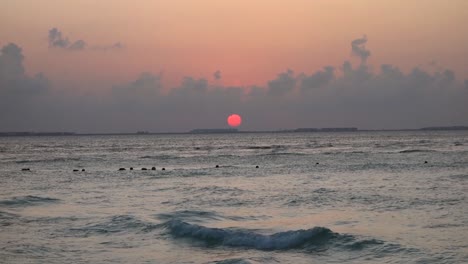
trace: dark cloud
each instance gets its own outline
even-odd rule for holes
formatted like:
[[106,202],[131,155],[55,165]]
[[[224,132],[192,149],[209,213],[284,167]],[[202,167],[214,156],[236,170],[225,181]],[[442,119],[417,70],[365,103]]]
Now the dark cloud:
[[[70,41],[67,36],[66,38],[59,29],[55,28],[49,29],[48,37],[49,47],[54,48],[58,48],[66,50],[75,51],[79,51],[84,50],[88,48],[86,41],[80,39],[75,41]],[[98,46],[93,46],[89,49],[100,51],[115,50],[123,49],[124,45],[120,42],[115,43],[110,45]]]
[[315,89],[326,85],[332,81],[335,77],[334,72],[335,71],[334,67],[328,66],[321,71],[318,71],[310,76],[306,76],[305,74],[302,80],[301,87],[302,91],[306,91],[311,89]]
[[78,40],[73,42],[70,42],[68,38],[63,36],[61,31],[56,28],[53,28],[49,30],[48,38],[49,42],[49,47],[66,49],[71,50],[84,50],[86,47],[86,42],[82,40]]
[[64,87],[51,87],[44,75],[29,76],[25,73],[21,48],[12,43],[1,48],[0,61],[0,122],[2,131],[65,131],[88,132],[132,132],[143,130],[159,132],[168,131],[186,131],[196,128],[211,128],[226,127],[225,118],[232,113],[242,114],[244,122],[241,129],[250,130],[289,129],[299,127],[355,126],[361,128],[412,128],[445,125],[468,125],[468,80],[457,80],[455,73],[447,69],[434,72],[429,72],[417,67],[406,73],[393,65],[383,63],[375,73],[369,66],[361,64],[354,66],[349,62],[345,62],[338,68],[328,66],[310,74],[305,73],[297,75],[291,70],[280,73],[265,86],[249,87],[224,87],[211,84],[204,78],[185,77],[178,86],[171,89],[163,86],[162,76],[144,72],[133,81],[116,85],[105,95],[81,95]]
[[356,39],[351,42],[352,52],[354,55],[358,56],[361,60],[361,64],[362,64],[366,63],[367,59],[371,54],[369,50],[367,49],[366,49],[365,45],[367,42],[367,36],[364,35],[362,38]]
[[68,49],[73,50],[84,50],[86,47],[86,42],[85,42],[82,40],[78,40],[76,41],[69,46]]
[[48,88],[48,80],[40,73],[33,77],[26,76],[23,64],[24,57],[22,53],[22,49],[15,44],[11,43],[1,48],[0,59],[0,93],[4,95],[3,99],[10,99],[5,97],[20,95],[28,96],[43,93]]
[[68,38],[63,37],[61,32],[56,28],[53,28],[49,30],[48,38],[49,42],[49,46],[52,47],[63,48],[65,49],[69,47],[70,42],[68,39]]
[[283,96],[293,91],[296,85],[296,79],[294,76],[294,72],[289,69],[285,72],[281,73],[277,75],[277,78],[268,82],[268,90],[270,95],[275,96],[279,96],[277,97]]
[[22,63],[24,57],[22,54],[22,49],[14,44],[11,43],[3,47],[2,47],[0,55],[0,81],[14,80],[20,78],[24,75],[24,69]]
[[9,44],[2,47],[0,54],[0,122],[2,130],[9,130],[15,128],[26,130],[32,130],[36,127],[30,124],[27,120],[38,119],[43,119],[41,112],[44,106],[47,106],[46,101],[49,94],[49,83],[46,77],[40,73],[32,77],[26,75],[23,65],[23,61],[24,57],[22,53],[22,49],[15,44]]

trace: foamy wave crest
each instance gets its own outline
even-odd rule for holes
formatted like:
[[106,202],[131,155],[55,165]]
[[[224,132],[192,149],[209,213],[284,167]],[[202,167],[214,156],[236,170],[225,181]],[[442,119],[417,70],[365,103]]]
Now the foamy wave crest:
[[270,235],[264,235],[248,231],[216,228],[210,228],[198,225],[188,223],[178,220],[170,220],[166,225],[171,235],[178,237],[191,238],[205,242],[210,245],[217,245],[249,248],[263,250],[281,250],[299,248],[304,245],[310,243],[320,243],[336,236],[330,229],[322,227],[315,227],[310,229],[280,232]]
[[59,199],[45,197],[41,197],[28,195],[29,196],[19,197],[14,197],[10,199],[0,201],[0,206],[16,207],[25,206],[29,206],[41,204],[46,203],[52,203],[60,201]]

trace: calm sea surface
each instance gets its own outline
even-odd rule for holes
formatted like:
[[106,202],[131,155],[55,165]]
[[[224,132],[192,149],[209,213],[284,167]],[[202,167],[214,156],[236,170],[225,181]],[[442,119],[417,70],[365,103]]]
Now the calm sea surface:
[[46,137],[0,137],[0,263],[344,263],[468,263],[468,132],[388,132],[178,135],[78,136]]

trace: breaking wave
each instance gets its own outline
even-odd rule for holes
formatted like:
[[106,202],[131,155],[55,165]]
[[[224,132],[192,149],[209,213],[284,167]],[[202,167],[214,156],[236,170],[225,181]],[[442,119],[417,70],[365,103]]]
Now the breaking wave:
[[328,247],[334,244],[338,246],[343,246],[350,250],[359,250],[366,246],[378,244],[384,243],[376,239],[367,240],[358,240],[350,235],[341,235],[332,231],[325,227],[314,227],[310,229],[302,230],[295,230],[280,232],[269,235],[260,234],[252,231],[234,229],[212,228],[194,224],[190,224],[179,220],[170,220],[165,225],[169,234],[176,238],[183,238],[192,239],[204,243],[209,246],[217,246],[240,247],[249,249],[268,250],[309,249],[320,247]]

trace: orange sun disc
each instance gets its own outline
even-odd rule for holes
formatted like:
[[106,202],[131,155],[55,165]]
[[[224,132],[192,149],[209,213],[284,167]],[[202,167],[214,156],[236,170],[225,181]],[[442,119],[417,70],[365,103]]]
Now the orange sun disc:
[[242,123],[242,119],[240,115],[236,114],[231,114],[227,119],[227,124],[228,122],[229,126],[233,127],[237,127]]

